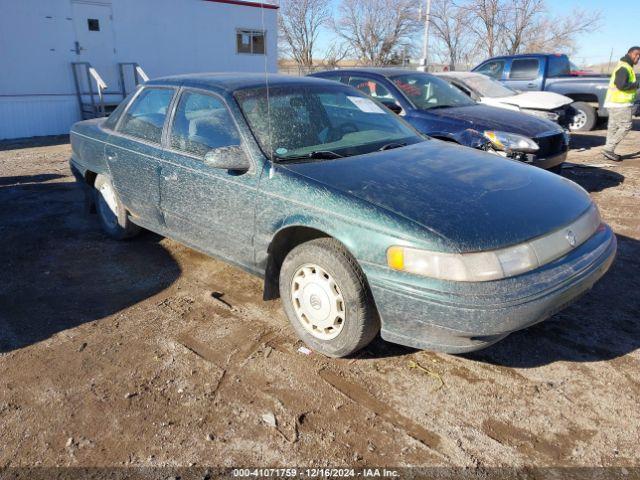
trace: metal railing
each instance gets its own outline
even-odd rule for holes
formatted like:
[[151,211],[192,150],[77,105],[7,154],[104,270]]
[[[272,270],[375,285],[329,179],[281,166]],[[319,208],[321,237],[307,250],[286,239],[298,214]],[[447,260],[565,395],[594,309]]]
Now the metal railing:
[[145,82],[149,80],[149,78],[145,72],[139,64],[135,62],[123,62],[118,64],[120,79],[121,92],[124,99],[128,95],[126,77],[126,73],[129,68],[132,73],[134,81],[134,88],[138,86],[141,82]]
[[[107,85],[102,78],[89,62],[71,62],[77,98],[81,113],[83,119],[105,116],[106,112],[104,98],[104,94],[107,88]],[[84,96],[88,96],[90,102],[84,102]],[[88,91],[84,90],[85,78]]]

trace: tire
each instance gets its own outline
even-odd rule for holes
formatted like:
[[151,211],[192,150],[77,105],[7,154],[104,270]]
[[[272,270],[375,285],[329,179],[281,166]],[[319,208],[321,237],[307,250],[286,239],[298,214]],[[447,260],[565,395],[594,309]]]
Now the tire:
[[345,357],[367,346],[377,334],[380,328],[380,322],[371,293],[363,273],[356,261],[338,241],[328,238],[320,238],[302,244],[293,249],[285,258],[280,271],[279,287],[284,310],[298,336],[312,349],[329,357]]
[[129,218],[126,208],[121,202],[110,181],[106,176],[98,175],[95,180],[94,185],[94,190],[96,210],[102,228],[105,233],[112,238],[119,240],[131,238],[140,233],[141,228],[133,223]]
[[592,131],[595,127],[598,121],[598,117],[596,109],[590,105],[584,102],[575,102],[570,105],[576,111],[572,122],[569,126],[570,131]]

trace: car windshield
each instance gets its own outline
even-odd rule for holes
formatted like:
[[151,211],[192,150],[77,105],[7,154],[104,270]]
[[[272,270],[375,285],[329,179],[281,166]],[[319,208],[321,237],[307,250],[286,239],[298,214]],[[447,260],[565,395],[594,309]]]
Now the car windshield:
[[412,74],[405,74],[391,77],[391,79],[413,105],[415,108],[423,110],[438,108],[468,106],[476,103],[457,88],[444,80],[428,74],[420,73],[414,73]]
[[329,159],[364,154],[383,149],[403,146],[425,140],[413,128],[371,99],[354,89],[337,84],[327,85],[279,86],[267,88],[259,88],[239,90],[234,95],[251,129],[264,152],[274,161],[298,160],[302,158]]
[[517,92],[507,87],[500,82],[483,75],[479,74],[475,75],[466,76],[457,80],[462,82],[477,92],[483,97],[500,98],[516,95]]

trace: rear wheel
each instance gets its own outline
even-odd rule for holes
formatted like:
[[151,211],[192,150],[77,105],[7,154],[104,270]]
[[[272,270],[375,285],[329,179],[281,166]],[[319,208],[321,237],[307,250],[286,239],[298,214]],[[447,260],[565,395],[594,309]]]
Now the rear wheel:
[[130,238],[140,233],[141,228],[133,223],[129,218],[126,209],[119,199],[110,181],[106,176],[98,175],[94,183],[96,209],[102,228],[106,234],[115,239],[121,240]]
[[304,243],[293,249],[285,258],[280,273],[280,291],[284,309],[297,335],[312,349],[331,357],[342,357],[353,353],[368,345],[378,332],[380,327],[378,315],[368,286],[363,273],[355,260],[339,242],[333,239],[321,238]]
[[598,117],[596,109],[587,103],[583,102],[575,102],[571,104],[575,112],[572,122],[569,126],[571,131],[589,131],[593,130],[597,123]]

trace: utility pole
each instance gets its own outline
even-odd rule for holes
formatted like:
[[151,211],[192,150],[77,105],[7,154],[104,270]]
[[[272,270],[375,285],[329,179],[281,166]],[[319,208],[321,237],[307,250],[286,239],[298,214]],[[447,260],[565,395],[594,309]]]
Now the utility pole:
[[419,70],[427,72],[428,67],[428,60],[429,38],[430,17],[431,7],[431,0],[426,0],[425,19],[424,31],[422,56],[420,64]]

